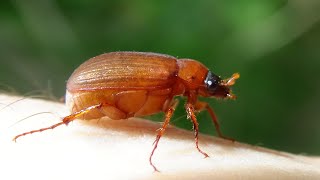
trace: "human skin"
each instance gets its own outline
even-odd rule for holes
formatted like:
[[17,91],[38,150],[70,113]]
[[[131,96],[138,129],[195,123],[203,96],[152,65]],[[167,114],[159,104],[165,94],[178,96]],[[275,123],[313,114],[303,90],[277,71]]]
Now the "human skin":
[[[320,158],[291,154],[237,142],[233,142],[212,136],[200,135],[200,147],[211,157],[205,158],[195,148],[194,139],[192,131],[183,130],[169,126],[161,140],[152,160],[160,172],[154,172],[148,160],[156,134],[156,130],[161,127],[161,124],[138,118],[133,118],[126,120],[110,120],[106,118],[88,121],[76,120],[66,126],[60,126],[55,129],[20,137],[16,142],[12,141],[13,137],[20,133],[44,127],[59,122],[59,118],[69,114],[68,110],[64,104],[45,100],[26,98],[0,94],[0,164],[1,170],[0,179],[103,179],[320,179]],[[50,112],[54,114],[39,114],[22,121],[26,117],[41,112]],[[5,106],[13,102],[10,106]]]

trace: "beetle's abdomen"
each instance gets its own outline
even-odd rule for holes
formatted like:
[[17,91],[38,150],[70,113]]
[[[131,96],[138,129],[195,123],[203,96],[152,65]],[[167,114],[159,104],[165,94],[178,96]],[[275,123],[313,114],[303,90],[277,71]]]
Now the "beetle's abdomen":
[[120,119],[125,119],[136,116],[138,117],[143,116],[154,114],[162,111],[166,109],[168,104],[172,100],[171,91],[171,87],[166,89],[154,90],[146,91],[148,90],[133,90],[123,91],[108,89],[102,90],[98,90],[91,92],[87,92],[81,91],[74,93],[66,92],[66,104],[70,109],[72,113],[80,111],[94,105],[104,104],[104,106],[99,109],[94,109],[89,112],[84,116],[80,119],[95,119],[100,118],[106,116],[110,118],[115,120]]
[[85,91],[89,91],[101,89],[146,90],[170,87],[175,83],[179,68],[178,67],[176,58],[170,56],[152,53],[128,52],[114,52],[100,55],[90,59],[78,67],[72,74],[67,83],[67,90],[70,92]]

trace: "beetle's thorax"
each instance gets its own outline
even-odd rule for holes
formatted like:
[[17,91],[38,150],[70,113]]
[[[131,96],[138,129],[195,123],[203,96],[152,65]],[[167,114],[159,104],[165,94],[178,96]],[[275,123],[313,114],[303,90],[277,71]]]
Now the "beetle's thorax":
[[180,80],[184,85],[186,89],[191,90],[197,90],[197,89],[202,87],[203,85],[204,79],[206,78],[208,71],[208,69],[202,64],[197,61],[190,59],[180,59],[177,61],[179,68],[178,77]]

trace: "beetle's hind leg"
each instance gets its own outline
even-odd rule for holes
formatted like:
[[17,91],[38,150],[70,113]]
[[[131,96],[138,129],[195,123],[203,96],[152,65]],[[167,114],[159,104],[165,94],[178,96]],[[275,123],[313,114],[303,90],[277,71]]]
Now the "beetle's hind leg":
[[53,129],[59,126],[64,124],[67,125],[72,121],[90,112],[91,110],[95,109],[99,109],[104,106],[103,105],[102,103],[100,104],[91,106],[82,110],[75,112],[67,116],[62,119],[62,122],[57,123],[48,127],[35,130],[34,130],[20,134],[14,137],[13,140],[14,141],[16,141],[19,137],[24,136],[26,135],[35,133],[45,131],[51,129]]
[[178,100],[173,100],[169,108],[166,112],[165,115],[165,119],[161,128],[159,130],[158,128],[158,133],[155,140],[153,144],[154,146],[149,158],[150,165],[154,168],[154,171],[160,172],[159,171],[155,166],[152,161],[152,158],[155,151],[158,145],[159,141],[161,137],[164,133],[166,129],[166,128],[169,124],[171,118],[174,112],[176,107],[178,104]]

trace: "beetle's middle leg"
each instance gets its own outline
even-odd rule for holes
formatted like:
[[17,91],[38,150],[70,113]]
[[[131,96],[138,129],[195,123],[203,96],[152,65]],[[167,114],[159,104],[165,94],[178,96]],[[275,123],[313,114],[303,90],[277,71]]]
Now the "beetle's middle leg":
[[177,101],[176,99],[172,101],[170,106],[166,112],[165,115],[165,119],[161,128],[159,130],[158,128],[158,133],[156,137],[156,139],[153,144],[154,146],[149,158],[150,165],[155,169],[153,170],[159,172],[159,171],[154,165],[152,162],[152,157],[158,145],[159,141],[161,137],[164,133],[166,129],[166,128],[169,124],[171,118],[174,112],[176,107],[178,104],[178,99]]
[[67,125],[72,121],[73,121],[78,118],[90,112],[94,109],[100,109],[105,105],[102,103],[99,104],[90,106],[89,107],[79,111],[73,113],[69,115],[64,117],[62,120],[62,122],[57,123],[48,127],[35,130],[34,130],[20,134],[14,137],[13,140],[14,141],[16,141],[19,137],[38,132],[47,131],[45,130],[53,129],[59,126],[64,124]]

